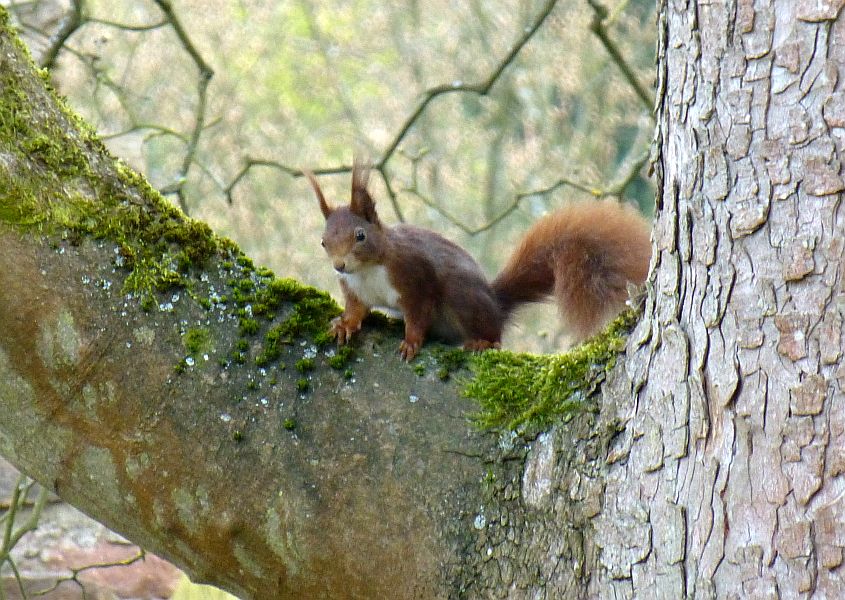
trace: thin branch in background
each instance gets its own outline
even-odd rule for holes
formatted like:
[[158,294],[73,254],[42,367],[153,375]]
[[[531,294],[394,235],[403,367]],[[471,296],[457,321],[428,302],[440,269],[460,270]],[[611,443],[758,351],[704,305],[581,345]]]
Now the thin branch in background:
[[160,21],[156,23],[144,25],[137,25],[125,24],[102,19],[89,17],[85,20],[89,23],[93,23],[118,29],[131,32],[145,32],[154,30],[162,27],[168,24],[166,19]]
[[[19,511],[27,502],[27,497],[36,483],[23,475],[19,475],[6,511],[0,518],[0,523],[4,524],[0,546],[0,567],[7,563],[12,570],[22,597],[27,597],[18,569],[11,555],[13,549],[23,536],[36,529],[48,497],[47,489],[43,487],[39,488],[38,495],[26,520],[19,524],[15,521]],[[5,599],[5,587],[0,584],[0,599]]]
[[462,223],[460,219],[447,211],[432,200],[420,193],[416,185],[416,175],[415,168],[411,186],[402,189],[401,191],[412,195],[417,198],[425,205],[439,213],[466,234],[470,236],[475,236],[492,228],[502,221],[515,211],[523,201],[529,198],[547,196],[563,187],[570,187],[590,195],[597,199],[609,197],[621,197],[624,191],[637,176],[649,159],[649,152],[645,151],[630,162],[615,183],[603,188],[586,184],[567,178],[561,178],[552,184],[540,189],[517,193],[511,203],[491,219],[481,226],[473,227]]
[[[524,29],[522,35],[485,79],[472,85],[458,82],[436,86],[427,90],[416,107],[406,119],[379,159],[372,164],[372,169],[378,171],[381,175],[399,221],[403,221],[395,193],[390,185],[386,166],[403,140],[425,112],[430,103],[437,97],[452,93],[470,93],[482,96],[486,96],[507,68],[512,64],[522,49],[536,33],[554,8],[558,0],[548,0],[532,23]],[[258,166],[275,168],[293,177],[299,177],[303,174],[301,170],[275,161],[248,158],[244,165],[224,191],[229,203],[233,203],[233,190],[253,167]],[[313,169],[315,175],[351,172],[352,166]]]
[[84,4],[84,0],[73,0],[70,13],[63,19],[59,28],[54,35],[50,37],[47,48],[44,53],[39,64],[42,68],[53,69],[59,52],[65,45],[70,36],[80,28],[86,22],[83,16]]
[[77,568],[70,568],[71,575],[57,579],[52,586],[32,593],[33,596],[44,596],[55,590],[64,583],[68,582],[72,582],[81,588],[84,596],[85,592],[84,584],[79,580],[79,576],[88,570],[99,569],[103,569],[115,567],[126,567],[145,559],[146,554],[143,549],[139,549],[137,554],[124,560],[104,563],[97,563]]
[[596,0],[586,0],[594,12],[594,17],[591,22],[590,29],[599,39],[612,59],[616,64],[648,112],[653,111],[655,99],[653,94],[643,86],[615,43],[609,36],[606,25],[609,16],[608,9]]
[[539,29],[556,5],[558,0],[548,0],[531,25],[525,28],[523,34],[507,54],[483,81],[473,84],[466,84],[459,81],[431,88],[424,93],[423,97],[415,109],[400,128],[392,141],[387,147],[377,164],[381,165],[387,162],[433,100],[438,97],[447,94],[460,92],[486,96],[504,72],[513,62],[523,48]]
[[196,65],[199,72],[197,88],[198,95],[194,126],[188,143],[180,170],[173,185],[161,190],[163,194],[173,193],[177,195],[179,205],[186,214],[189,212],[184,192],[184,186],[197,149],[200,137],[203,130],[206,116],[207,96],[208,86],[214,73],[198,51],[175,14],[169,0],[154,0],[161,10],[173,29],[181,43]]

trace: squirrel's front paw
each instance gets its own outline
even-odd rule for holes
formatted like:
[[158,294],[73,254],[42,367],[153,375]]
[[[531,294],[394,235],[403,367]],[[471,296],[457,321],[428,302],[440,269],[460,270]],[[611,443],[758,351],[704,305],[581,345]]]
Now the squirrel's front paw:
[[336,338],[337,342],[342,345],[350,341],[351,341],[352,335],[361,329],[361,322],[354,323],[344,320],[342,316],[341,317],[337,317],[331,321],[331,326],[329,330],[330,335]]
[[421,346],[421,342],[410,342],[407,340],[403,340],[400,344],[399,352],[402,359],[409,362],[416,356]]

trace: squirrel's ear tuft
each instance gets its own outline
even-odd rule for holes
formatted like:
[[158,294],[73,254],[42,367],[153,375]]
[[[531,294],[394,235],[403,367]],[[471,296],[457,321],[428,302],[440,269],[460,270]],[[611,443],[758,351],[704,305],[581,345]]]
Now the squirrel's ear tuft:
[[379,222],[374,202],[367,189],[368,182],[370,171],[369,165],[363,165],[356,156],[353,162],[350,210],[355,214],[360,216],[369,222],[375,224]]
[[307,178],[315,192],[322,213],[325,219],[328,219],[334,209],[328,206],[322,191],[313,173],[309,170],[303,170],[303,175]]

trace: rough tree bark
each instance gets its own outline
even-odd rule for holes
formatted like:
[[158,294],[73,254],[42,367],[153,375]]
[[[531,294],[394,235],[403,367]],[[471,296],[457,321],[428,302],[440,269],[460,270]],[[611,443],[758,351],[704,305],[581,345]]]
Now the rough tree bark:
[[633,336],[637,346],[627,365],[634,402],[620,406],[627,427],[611,453],[603,511],[597,525],[603,574],[593,589],[600,597],[721,598],[839,598],[845,594],[842,572],[845,518],[845,414],[842,367],[843,259],[842,152],[845,135],[845,96],[840,76],[845,63],[845,27],[841,0],[814,2],[774,1],[690,2],[664,1],[659,22],[658,139],[659,213],[655,228],[656,260],[646,317]]
[[[843,310],[842,151],[845,97],[838,77],[845,60],[845,31],[840,2],[666,1],[661,4],[658,56],[658,202],[654,263],[644,317],[631,338],[628,354],[603,387],[599,413],[582,415],[527,442],[478,432],[465,419],[476,407],[432,375],[418,376],[395,358],[396,337],[379,332],[365,336],[353,383],[318,363],[306,394],[293,391],[295,366],[311,346],[284,345],[274,387],[254,368],[182,363],[184,331],[197,323],[209,331],[215,358],[236,346],[238,319],[218,319],[186,295],[147,314],[120,292],[126,272],[116,269],[113,235],[62,235],[30,214],[48,200],[51,218],[69,218],[57,206],[114,197],[152,213],[161,209],[55,107],[5,31],[0,35],[0,76],[34,109],[0,113],[0,217],[15,226],[0,225],[0,452],[103,522],[203,578],[246,597],[411,598],[674,598],[838,597],[842,594],[843,498],[842,314]],[[217,246],[194,276],[193,295],[226,288],[232,254]],[[83,177],[55,160],[49,142],[57,139],[87,165]],[[26,195],[22,181],[40,183],[36,200]],[[296,310],[285,302],[278,319]]]

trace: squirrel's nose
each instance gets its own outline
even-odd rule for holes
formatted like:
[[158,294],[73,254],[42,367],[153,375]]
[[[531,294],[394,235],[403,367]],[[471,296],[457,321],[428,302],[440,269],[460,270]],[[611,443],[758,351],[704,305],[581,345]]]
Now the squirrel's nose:
[[334,262],[334,267],[337,272],[341,273],[345,272],[345,262],[343,261],[338,261]]

